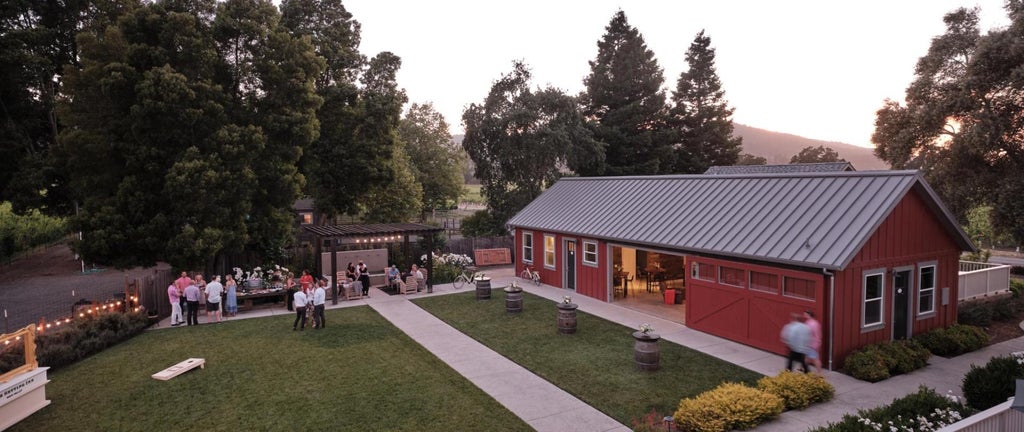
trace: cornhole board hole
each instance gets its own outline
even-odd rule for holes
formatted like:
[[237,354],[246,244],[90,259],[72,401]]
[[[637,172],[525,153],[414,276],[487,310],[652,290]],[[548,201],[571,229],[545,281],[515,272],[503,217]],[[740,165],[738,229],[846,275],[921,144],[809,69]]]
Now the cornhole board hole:
[[186,360],[165,369],[157,373],[152,375],[152,378],[159,380],[169,380],[173,378],[197,367],[201,368],[205,368],[205,359],[199,358],[190,358]]

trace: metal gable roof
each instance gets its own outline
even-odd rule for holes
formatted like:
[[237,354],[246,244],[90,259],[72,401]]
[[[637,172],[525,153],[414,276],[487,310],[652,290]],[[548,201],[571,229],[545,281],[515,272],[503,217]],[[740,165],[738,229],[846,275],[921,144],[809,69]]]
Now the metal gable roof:
[[830,172],[855,171],[851,163],[847,162],[822,162],[820,163],[801,163],[774,165],[744,165],[722,166],[712,166],[703,174],[707,175],[753,174],[768,174],[816,172]]
[[949,212],[916,171],[857,171],[777,174],[660,176],[565,178],[555,184],[510,220],[507,224],[518,228],[577,234],[583,236],[650,246],[835,270],[844,268],[907,192],[915,187],[957,244],[964,250],[974,250],[973,246]]

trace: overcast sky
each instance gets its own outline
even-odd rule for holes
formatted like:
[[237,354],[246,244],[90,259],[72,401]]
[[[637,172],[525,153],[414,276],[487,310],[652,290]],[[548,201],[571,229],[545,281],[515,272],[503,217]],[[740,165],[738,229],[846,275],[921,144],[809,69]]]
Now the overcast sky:
[[850,2],[814,1],[557,0],[475,1],[350,0],[343,2],[362,27],[361,51],[370,56],[382,51],[392,51],[404,60],[397,79],[413,103],[432,102],[451,125],[453,134],[462,133],[461,114],[467,104],[483,102],[494,80],[511,70],[512,60],[522,59],[533,69],[535,87],[550,85],[578,95],[597,51],[597,43],[615,12],[622,8],[630,24],[638,29],[664,70],[666,88],[673,88],[686,65],[683,55],[697,33],[704,28],[716,53],[717,70],[730,104],[735,108],[734,121],[754,127],[869,147],[875,113],[886,97],[901,100],[913,76],[913,68],[918,58],[925,54],[932,38],[944,32],[943,15],[958,7],[981,6],[982,31],[1009,23],[1000,0],[866,0]]

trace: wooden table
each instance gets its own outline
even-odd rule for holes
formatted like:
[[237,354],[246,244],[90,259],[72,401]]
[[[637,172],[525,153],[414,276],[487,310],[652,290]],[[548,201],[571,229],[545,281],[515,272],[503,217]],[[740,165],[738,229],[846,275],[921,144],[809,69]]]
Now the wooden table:
[[629,280],[628,280],[630,272],[626,271],[622,271],[613,273],[613,285],[616,285],[615,282],[621,279],[621,284],[623,288],[623,298],[628,297],[628,288],[629,290],[628,284]]
[[279,300],[286,300],[287,290],[282,289],[280,290],[271,290],[248,293],[237,293],[237,299],[240,310],[248,310],[253,308],[255,299],[267,298],[272,299],[275,303]]

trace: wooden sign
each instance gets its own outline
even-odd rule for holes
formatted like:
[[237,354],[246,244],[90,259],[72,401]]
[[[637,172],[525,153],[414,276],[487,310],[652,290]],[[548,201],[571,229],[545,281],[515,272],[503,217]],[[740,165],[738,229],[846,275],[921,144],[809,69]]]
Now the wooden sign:
[[153,379],[164,380],[169,380],[173,378],[197,367],[205,368],[205,359],[199,358],[190,358],[152,375]]
[[474,259],[477,266],[485,266],[494,265],[511,264],[511,256],[509,248],[496,248],[494,249],[474,249]]

